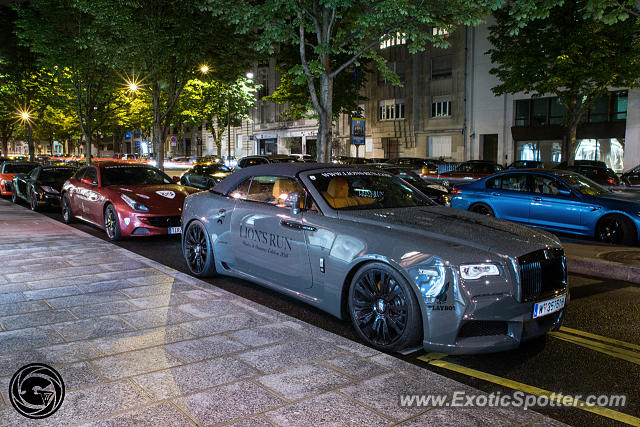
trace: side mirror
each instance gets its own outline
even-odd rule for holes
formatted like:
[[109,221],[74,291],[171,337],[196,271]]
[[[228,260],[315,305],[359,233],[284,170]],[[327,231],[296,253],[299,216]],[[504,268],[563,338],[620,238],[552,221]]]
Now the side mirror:
[[293,215],[297,215],[300,211],[300,197],[299,193],[295,192],[291,192],[293,193],[289,193],[284,203],[284,205],[291,208],[291,212]]
[[83,177],[81,180],[82,183],[89,185],[96,185],[93,181],[92,179]]
[[179,183],[180,181],[180,177],[176,176],[174,176],[173,175],[172,180],[175,183]]

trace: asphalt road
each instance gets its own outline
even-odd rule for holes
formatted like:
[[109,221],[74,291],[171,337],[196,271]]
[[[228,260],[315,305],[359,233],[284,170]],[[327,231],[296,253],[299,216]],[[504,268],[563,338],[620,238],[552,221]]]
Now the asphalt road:
[[[615,344],[604,353],[550,335],[545,339],[525,344],[518,350],[493,354],[468,356],[447,356],[442,360],[531,386],[566,394],[624,394],[628,396],[627,406],[615,410],[640,418],[640,346],[635,352],[635,358],[624,360],[624,351],[618,352],[617,348],[630,348]],[[569,275],[571,300],[568,306],[564,326],[628,343],[636,346],[640,345],[640,287],[624,282],[602,280],[576,275]],[[206,281],[231,292],[353,340],[361,342],[349,322],[340,320],[312,307],[249,282],[231,278],[219,277]],[[188,272],[180,252],[180,238],[176,236],[160,236],[132,239],[115,243],[120,246],[183,272]],[[393,355],[486,392],[507,393],[513,391],[506,387],[418,360],[424,351],[403,355]],[[535,408],[539,412],[571,425],[623,425],[612,419],[575,408]],[[107,240],[105,232],[87,224],[75,223],[73,227]],[[61,221],[59,212],[43,212],[50,217]]]

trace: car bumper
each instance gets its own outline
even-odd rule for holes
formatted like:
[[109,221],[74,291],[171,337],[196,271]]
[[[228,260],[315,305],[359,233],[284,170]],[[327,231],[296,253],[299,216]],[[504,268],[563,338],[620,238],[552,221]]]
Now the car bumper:
[[[132,212],[119,213],[120,231],[122,237],[140,237],[158,235],[168,235],[171,227],[181,227],[180,215],[176,215],[172,212],[168,212],[156,214]],[[178,233],[170,233],[173,234],[180,234]]]
[[10,181],[2,180],[4,181],[0,181],[0,195],[5,196],[10,196],[12,193],[12,185]]

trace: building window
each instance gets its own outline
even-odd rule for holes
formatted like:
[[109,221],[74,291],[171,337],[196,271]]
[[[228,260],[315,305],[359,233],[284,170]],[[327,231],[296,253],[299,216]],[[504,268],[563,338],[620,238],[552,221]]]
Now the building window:
[[378,118],[380,121],[389,120],[399,120],[405,118],[405,104],[403,100],[390,99],[392,100],[386,100],[380,101],[379,106],[379,111]]
[[515,103],[515,115],[516,113],[515,122],[515,126],[529,126],[530,122],[529,115],[530,111],[529,104],[529,99],[525,100],[517,100]]
[[[406,70],[405,62],[401,61],[396,62],[389,62],[387,65],[388,68],[396,74],[397,74],[400,82],[404,84],[406,81],[406,75],[405,68]],[[378,74],[378,85],[385,85],[390,83],[385,77],[383,73],[379,71]]]
[[628,91],[620,91],[612,93],[612,120],[626,120],[627,116],[628,95]]
[[434,158],[447,158],[451,157],[452,136],[428,136],[428,148],[429,146],[428,156]]
[[405,45],[406,43],[405,35],[399,32],[393,35],[388,35],[384,37],[380,44],[380,49],[384,49],[389,47],[401,45]]
[[532,126],[542,126],[547,125],[547,106],[548,98],[540,98],[536,99],[532,99]]
[[441,36],[444,38],[448,38],[450,35],[450,33],[448,29],[444,27],[433,27],[432,30],[432,35],[435,36]]
[[431,79],[434,80],[447,79],[452,77],[452,55],[443,55],[445,56],[435,57],[431,59]]
[[451,111],[451,100],[447,98],[437,97],[433,97],[431,105],[431,117],[433,118],[446,117],[450,117],[452,112]]
[[565,109],[564,105],[560,102],[559,98],[556,97],[551,99],[550,104],[550,110],[549,123],[552,125],[562,125],[565,113]]
[[257,92],[257,99],[261,99],[269,95],[268,74],[268,69],[258,69],[256,81],[260,86]]

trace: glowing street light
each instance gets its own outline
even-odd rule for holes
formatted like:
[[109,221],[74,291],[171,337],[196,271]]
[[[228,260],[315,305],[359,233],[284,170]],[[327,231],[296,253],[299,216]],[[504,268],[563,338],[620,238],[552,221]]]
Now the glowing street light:
[[246,75],[247,79],[249,80],[253,80],[254,76],[255,75],[251,72],[247,72]]
[[209,69],[209,67],[205,64],[200,67],[200,71],[204,74],[208,73]]
[[35,147],[33,146],[32,127],[32,118],[30,110],[27,108],[21,108],[15,113],[18,117],[22,124],[27,126],[28,134],[29,160],[34,161],[34,155]]

